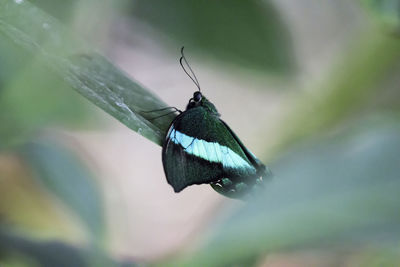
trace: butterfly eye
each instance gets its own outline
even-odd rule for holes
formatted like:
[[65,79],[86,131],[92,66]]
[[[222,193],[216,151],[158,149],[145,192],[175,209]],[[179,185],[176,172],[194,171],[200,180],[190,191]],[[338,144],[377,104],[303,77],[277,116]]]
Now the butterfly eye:
[[200,102],[202,98],[202,95],[200,91],[196,91],[193,96],[193,100],[196,102]]

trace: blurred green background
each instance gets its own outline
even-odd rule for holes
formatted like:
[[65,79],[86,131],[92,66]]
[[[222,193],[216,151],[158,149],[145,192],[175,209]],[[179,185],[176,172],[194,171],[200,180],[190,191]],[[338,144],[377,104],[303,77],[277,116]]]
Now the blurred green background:
[[[0,266],[340,266],[398,266],[400,262],[400,5],[399,0],[319,1],[226,1],[162,0],[110,1],[77,0],[61,1],[0,0]],[[245,202],[227,199],[219,195],[206,185],[191,187],[176,195],[166,182],[162,169],[160,145],[173,115],[157,120],[137,111],[156,109],[168,105],[183,109],[196,88],[179,67],[180,49],[183,45],[204,93],[217,107],[223,118],[259,158],[271,168],[275,176],[267,185],[264,193]]]

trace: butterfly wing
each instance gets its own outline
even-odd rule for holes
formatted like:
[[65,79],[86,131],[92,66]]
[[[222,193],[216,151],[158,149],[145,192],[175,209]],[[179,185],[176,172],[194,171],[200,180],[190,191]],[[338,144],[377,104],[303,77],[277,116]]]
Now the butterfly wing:
[[163,147],[162,155],[164,168],[168,183],[178,192],[190,185],[196,184],[211,183],[214,189],[221,193],[231,197],[239,191],[243,191],[257,183],[263,165],[244,147],[240,141],[227,125],[214,114],[200,106],[185,111],[177,117],[172,123],[167,134]]
[[273,175],[270,169],[263,164],[256,156],[245,147],[241,141],[225,122],[221,120],[221,121],[241,148],[243,152],[256,170],[256,174],[248,176],[241,177],[234,179],[224,178],[215,183],[211,183],[212,188],[218,192],[228,197],[235,198],[240,198],[249,193],[250,192],[257,193],[257,191],[263,188],[263,183],[265,179],[272,178]]

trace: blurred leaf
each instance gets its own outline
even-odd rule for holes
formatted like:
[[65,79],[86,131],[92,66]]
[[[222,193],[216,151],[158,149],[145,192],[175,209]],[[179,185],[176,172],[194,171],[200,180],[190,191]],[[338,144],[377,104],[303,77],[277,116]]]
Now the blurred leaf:
[[72,15],[73,17],[74,10],[77,4],[83,0],[66,0],[62,1],[46,0],[30,0],[28,1],[34,4],[52,16],[56,17],[56,18],[64,23],[67,23],[71,18]]
[[400,169],[400,127],[388,127],[371,128],[377,125],[366,125],[359,129],[343,133],[335,138],[324,140],[315,145],[304,146],[290,152],[272,166],[276,176],[266,189],[265,194],[240,208],[228,219],[218,226],[214,236],[202,250],[185,261],[171,264],[177,266],[229,266],[240,260],[270,252],[301,248],[319,248],[323,246],[327,248],[367,244],[387,245],[398,244],[400,234],[400,181],[399,177]]
[[0,41],[0,100],[2,97],[2,93],[6,84],[14,79],[20,68],[24,66],[30,62],[32,58],[29,54],[23,51],[17,47],[11,42],[7,39],[1,38]]
[[207,53],[210,57],[236,64],[242,67],[277,73],[287,73],[293,69],[293,53],[289,33],[280,16],[270,1],[258,1],[254,0],[248,1],[234,0],[226,1],[217,1],[175,0],[171,1],[155,0],[140,0],[134,2],[133,14],[137,17],[150,24],[166,34],[167,38],[173,38],[177,47],[184,45],[196,49],[200,52]]
[[[19,64],[17,73],[8,72],[12,78],[3,79],[5,84],[0,93],[0,119],[2,127],[0,127],[0,148],[11,145],[15,146],[25,142],[29,138],[38,130],[49,125],[87,126],[92,125],[95,120],[94,116],[90,116],[91,120],[88,122],[89,107],[87,102],[82,99],[79,95],[69,89],[61,79],[55,75],[48,75],[48,70],[44,68],[36,61],[24,64]],[[8,69],[8,61],[4,61],[0,63],[0,68]],[[6,50],[12,56],[16,54]],[[4,54],[0,49],[0,54]]]
[[27,2],[22,1],[0,0],[0,38],[8,38],[18,46],[33,54],[38,58],[57,75],[63,79],[73,88],[92,102],[116,118],[129,127],[157,144],[161,144],[165,132],[175,115],[171,114],[153,121],[154,114],[148,113],[144,115],[138,111],[158,109],[167,106],[150,92],[129,78],[104,58],[93,51],[62,28],[57,21]]
[[385,25],[395,30],[400,33],[400,0],[362,0],[365,5],[378,20]]
[[11,255],[17,255],[21,263],[30,264],[26,266],[36,263],[34,266],[39,266],[48,267],[52,266],[67,267],[73,266],[80,267],[89,266],[89,258],[87,254],[79,250],[78,249],[56,241],[35,241],[26,239],[9,233],[2,229],[0,232],[0,250],[4,255],[0,258],[6,258]]
[[138,265],[130,261],[122,262],[118,262],[109,258],[107,255],[101,254],[99,252],[84,248],[79,248],[57,241],[39,241],[28,239],[11,232],[5,228],[0,229],[0,264],[2,264],[2,259],[12,260],[14,258],[18,259],[19,266],[62,267],[83,267],[87,266],[110,267],[133,267]]
[[66,210],[65,206],[60,205],[60,201],[54,197],[54,194],[46,192],[45,187],[32,177],[32,169],[24,162],[22,157],[18,157],[18,153],[10,153],[4,152],[0,154],[0,223],[3,221],[12,224],[13,227],[24,230],[29,236],[49,237],[73,243],[81,243],[88,242],[90,236],[82,234],[86,228],[79,219],[71,218],[74,213]]
[[[371,108],[369,104],[386,95],[391,90],[399,91],[396,83],[393,89],[387,86],[388,78],[399,77],[400,47],[400,40],[383,35],[376,31],[371,30],[365,35],[358,36],[354,44],[342,55],[343,59],[334,67],[329,76],[310,93],[297,98],[293,109],[286,120],[282,120],[282,131],[275,143],[274,151],[270,150],[270,154],[275,156],[292,145],[333,129],[339,125],[353,120],[358,121],[361,117],[377,110]],[[387,103],[381,103],[382,109],[388,109]],[[395,98],[396,94],[391,93]]]
[[98,187],[87,168],[81,162],[71,151],[52,140],[47,139],[24,146],[21,152],[25,160],[34,172],[34,177],[51,193],[55,195],[59,198],[81,218],[94,238],[98,240],[102,238],[104,233],[104,221],[101,196]]

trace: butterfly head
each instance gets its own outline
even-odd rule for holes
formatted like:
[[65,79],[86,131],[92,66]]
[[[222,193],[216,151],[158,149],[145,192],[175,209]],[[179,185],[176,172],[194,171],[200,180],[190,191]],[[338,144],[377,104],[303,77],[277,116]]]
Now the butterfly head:
[[187,110],[192,108],[201,107],[207,110],[211,113],[215,115],[219,116],[219,114],[214,105],[204,96],[202,94],[200,91],[196,91],[195,93],[194,91],[193,97],[190,99],[188,104],[186,108]]
[[194,91],[193,97],[193,101],[199,103],[202,99],[202,95],[200,91],[196,91],[195,93]]
[[201,92],[200,91],[196,91],[195,93],[194,91],[193,97],[190,99],[186,109],[188,109],[200,106],[202,104],[203,96]]

